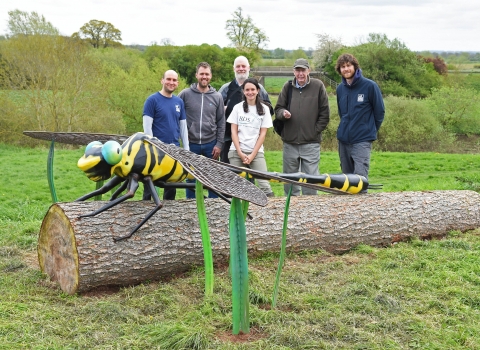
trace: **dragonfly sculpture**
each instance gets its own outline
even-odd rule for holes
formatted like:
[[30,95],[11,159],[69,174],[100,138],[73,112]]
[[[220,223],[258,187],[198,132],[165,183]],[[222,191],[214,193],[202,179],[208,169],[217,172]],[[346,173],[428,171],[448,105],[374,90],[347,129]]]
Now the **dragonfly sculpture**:
[[[352,195],[368,189],[379,189],[382,185],[370,185],[365,177],[353,174],[325,174],[316,176],[299,173],[290,174],[257,171],[224,163],[200,156],[171,144],[166,144],[155,138],[143,133],[135,133],[129,137],[121,135],[111,135],[112,140],[107,140],[109,135],[99,134],[26,132],[25,134],[32,137],[54,140],[58,142],[75,143],[90,141],[86,147],[84,155],[79,159],[77,165],[91,181],[100,182],[108,180],[104,185],[76,200],[83,201],[115,190],[109,201],[97,210],[79,216],[82,218],[91,217],[110,209],[134,196],[141,182],[150,188],[155,206],[127,235],[114,238],[116,242],[131,238],[163,205],[154,186],[185,188],[189,186],[195,186],[198,210],[204,248],[206,284],[205,290],[207,294],[213,293],[213,266],[207,220],[203,204],[203,187],[215,192],[225,200],[230,201],[227,197],[231,197],[230,230],[231,252],[230,261],[233,289],[233,333],[237,334],[241,331],[245,333],[249,332],[248,309],[248,273],[246,231],[244,220],[249,202],[264,207],[268,200],[265,194],[252,183],[252,179],[264,179],[275,182],[295,184],[338,195]],[[283,253],[286,237],[286,227],[290,194],[287,199],[284,220],[282,247]],[[274,295],[275,301],[281,266],[279,265]],[[188,178],[197,180],[195,184],[182,182]],[[96,137],[105,143],[93,139]],[[243,206],[239,200],[244,200]]]
[[[363,176],[352,174],[347,175],[343,174],[314,176],[301,173],[287,174],[268,172],[263,172],[223,163],[200,156],[171,144],[166,144],[155,138],[143,133],[136,133],[131,136],[121,145],[115,141],[109,141],[104,144],[97,141],[92,142],[87,145],[85,153],[78,162],[78,167],[93,181],[97,181],[110,179],[104,186],[77,199],[77,201],[82,201],[107,192],[119,186],[108,203],[97,210],[80,217],[94,216],[134,196],[140,182],[149,187],[153,195],[153,199],[156,205],[139,224],[135,226],[127,236],[116,238],[117,241],[131,237],[150,217],[162,207],[162,203],[155,191],[155,186],[164,187],[185,187],[189,185],[181,182],[188,178],[195,179],[201,182],[203,186],[217,193],[223,197],[227,196],[241,199],[262,206],[267,204],[267,196],[246,178],[255,178],[310,187],[324,192],[342,195],[356,194],[369,187],[368,182]],[[125,190],[125,194],[118,196]]]

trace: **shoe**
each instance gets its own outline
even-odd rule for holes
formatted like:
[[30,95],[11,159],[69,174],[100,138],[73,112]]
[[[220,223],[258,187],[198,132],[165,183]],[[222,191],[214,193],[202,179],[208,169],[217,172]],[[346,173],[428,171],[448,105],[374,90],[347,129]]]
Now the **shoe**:
[[269,197],[275,197],[275,196],[274,192],[269,192],[271,193],[266,193],[266,196]]

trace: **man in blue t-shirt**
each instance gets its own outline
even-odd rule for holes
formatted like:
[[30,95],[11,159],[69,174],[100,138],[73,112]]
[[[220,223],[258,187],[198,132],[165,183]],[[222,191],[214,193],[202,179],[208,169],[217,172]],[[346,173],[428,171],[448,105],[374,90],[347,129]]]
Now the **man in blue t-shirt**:
[[[162,142],[179,146],[179,138],[181,138],[184,149],[189,150],[188,135],[184,102],[172,93],[178,88],[178,74],[172,70],[167,70],[164,74],[161,80],[162,88],[159,92],[154,93],[147,98],[144,105],[143,116],[143,123],[144,133],[156,137]],[[163,200],[175,200],[176,188],[164,189]],[[143,200],[151,200],[151,193],[148,186],[144,186]]]

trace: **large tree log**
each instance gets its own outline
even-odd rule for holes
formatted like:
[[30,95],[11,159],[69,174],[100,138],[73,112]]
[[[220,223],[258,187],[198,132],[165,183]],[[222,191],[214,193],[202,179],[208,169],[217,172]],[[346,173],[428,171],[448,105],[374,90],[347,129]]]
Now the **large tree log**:
[[[98,208],[106,202],[82,202],[60,203],[51,206],[43,221],[39,236],[38,251],[40,267],[53,280],[58,281],[63,291],[70,294],[86,291],[95,287],[110,285],[132,285],[147,280],[154,280],[187,270],[192,266],[203,264],[203,253],[195,200],[165,201],[165,206],[150,219],[131,239],[115,243],[113,238],[125,235],[153,207],[153,203],[141,201],[123,203],[94,217],[78,219],[78,216]],[[451,230],[463,231],[480,227],[480,195],[472,191],[430,191],[426,192],[406,192],[343,196],[323,195],[291,198],[287,244],[289,251],[320,248],[333,253],[342,253],[362,243],[374,246],[385,246],[414,236],[422,238],[443,237]],[[268,251],[279,252],[285,198],[273,198],[266,207],[249,206],[253,220],[247,220],[248,243],[250,257]],[[206,199],[206,207],[215,262],[228,262],[229,240],[228,227],[229,205],[220,199]]]

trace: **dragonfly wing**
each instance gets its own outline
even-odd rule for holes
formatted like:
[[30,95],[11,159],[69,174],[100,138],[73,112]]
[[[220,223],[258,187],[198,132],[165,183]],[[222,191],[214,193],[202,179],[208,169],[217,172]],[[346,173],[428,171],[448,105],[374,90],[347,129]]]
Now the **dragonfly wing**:
[[62,143],[80,145],[86,145],[92,141],[96,141],[105,142],[110,140],[114,140],[122,144],[129,137],[124,135],[107,134],[93,133],[71,132],[59,132],[37,131],[24,131],[23,134],[30,137],[50,141],[55,140],[55,142]]
[[289,183],[321,191],[332,194],[341,195],[350,195],[351,193],[337,189],[333,188],[326,187],[318,184],[303,182],[298,181],[284,177],[282,177],[282,174],[269,172],[265,172],[254,170],[249,168],[241,167],[236,166],[231,164],[223,163],[210,159],[207,160],[211,163],[216,163],[221,166],[232,170],[238,173],[245,172],[249,174],[253,177],[268,180],[274,180],[283,183]]
[[257,186],[223,166],[218,162],[210,162],[208,158],[204,157],[183,149],[174,145],[166,144],[154,138],[150,139],[146,138],[145,141],[153,145],[172,158],[178,161],[184,168],[188,172],[198,180],[206,187],[223,194],[245,200],[260,206],[265,206],[268,200],[266,196]]

